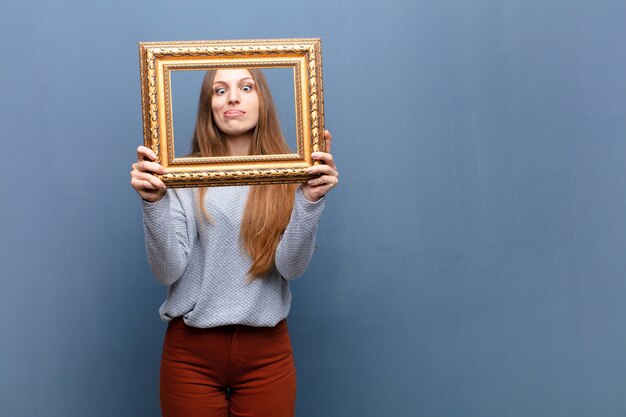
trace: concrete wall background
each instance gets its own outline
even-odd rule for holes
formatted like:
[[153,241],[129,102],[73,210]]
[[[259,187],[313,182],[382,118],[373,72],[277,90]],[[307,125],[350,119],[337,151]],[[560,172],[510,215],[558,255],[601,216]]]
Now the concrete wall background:
[[158,416],[158,368],[164,327],[155,313],[166,292],[152,278],[145,260],[139,200],[127,182],[135,147],[142,141],[137,42],[165,40],[322,37],[327,124],[333,134],[342,183],[329,199],[318,237],[318,251],[306,275],[292,285],[294,300],[290,322],[299,375],[298,416],[520,416],[623,416],[626,412],[626,255],[626,168],[626,100],[625,3],[611,0],[502,1],[480,0],[400,1],[241,2],[236,5],[195,0],[184,2],[96,2],[27,0],[0,5],[0,100],[2,203],[0,207],[0,403],[6,416]]

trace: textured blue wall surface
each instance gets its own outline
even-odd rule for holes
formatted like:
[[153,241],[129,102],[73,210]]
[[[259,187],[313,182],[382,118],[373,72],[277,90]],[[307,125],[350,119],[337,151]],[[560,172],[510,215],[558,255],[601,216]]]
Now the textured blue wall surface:
[[166,290],[153,280],[145,259],[139,199],[127,182],[135,147],[142,142],[137,41],[306,37],[322,37],[327,125],[336,139],[333,150],[341,171],[341,185],[329,197],[319,233],[317,253],[307,273],[292,285],[294,296],[290,325],[299,375],[297,413],[298,417],[393,416],[458,417],[626,416],[626,48],[626,3],[617,0],[407,1],[241,1],[236,7],[205,1],[104,2],[23,0],[0,5],[0,101],[2,200],[0,207],[0,415],[11,417],[146,417],[158,415],[158,368],[164,327],[156,315]]

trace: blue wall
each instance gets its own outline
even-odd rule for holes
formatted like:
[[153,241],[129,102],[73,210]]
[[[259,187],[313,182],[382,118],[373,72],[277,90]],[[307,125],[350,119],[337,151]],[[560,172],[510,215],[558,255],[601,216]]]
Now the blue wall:
[[2,203],[0,207],[0,415],[10,417],[158,416],[158,368],[164,327],[155,313],[166,291],[153,280],[145,260],[139,200],[127,182],[135,147],[142,141],[137,42],[163,40],[322,37],[327,125],[333,131],[342,184],[330,197],[320,229],[317,253],[306,275],[293,284],[294,301],[290,322],[299,375],[298,416],[551,417],[625,416],[626,412],[626,24],[626,3],[620,0],[494,0],[278,1],[271,3],[243,0],[235,9],[226,2],[24,0],[0,5],[0,102]]

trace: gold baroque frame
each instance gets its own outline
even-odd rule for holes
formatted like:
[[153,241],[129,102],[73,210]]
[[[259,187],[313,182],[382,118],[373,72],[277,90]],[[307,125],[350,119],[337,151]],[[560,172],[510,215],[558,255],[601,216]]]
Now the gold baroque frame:
[[[139,42],[144,141],[144,145],[154,151],[160,164],[168,171],[165,175],[158,175],[168,187],[190,187],[298,182],[308,180],[307,168],[317,163],[311,159],[311,152],[325,151],[321,50],[321,40],[313,39],[233,40],[227,41],[153,42]],[[171,71],[202,70],[233,67],[280,68],[294,68],[294,77],[297,153],[280,155],[257,155],[234,157],[194,157],[176,158],[174,154],[174,139],[172,117],[171,84]]]

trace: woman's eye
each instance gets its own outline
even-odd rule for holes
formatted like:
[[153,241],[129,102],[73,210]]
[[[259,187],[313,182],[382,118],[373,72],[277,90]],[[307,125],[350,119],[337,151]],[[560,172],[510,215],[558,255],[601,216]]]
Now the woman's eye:
[[218,95],[222,95],[226,93],[226,90],[223,88],[219,88],[215,90],[215,94]]
[[242,91],[247,92],[253,91],[252,90],[252,86],[250,85],[246,85],[242,86]]

